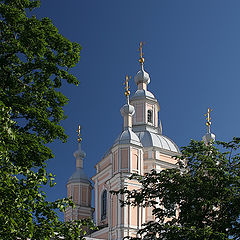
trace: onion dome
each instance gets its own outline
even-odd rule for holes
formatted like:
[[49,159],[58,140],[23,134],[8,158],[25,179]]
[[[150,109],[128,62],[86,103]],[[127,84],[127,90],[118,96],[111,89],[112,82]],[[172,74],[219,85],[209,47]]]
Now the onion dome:
[[135,111],[135,110],[134,106],[133,106],[129,104],[125,104],[120,110],[121,113],[123,117],[127,115],[132,115],[130,116],[134,115]]
[[216,137],[215,136],[213,133],[209,133],[205,134],[202,138],[202,139],[206,145],[207,145],[212,142],[214,142]]
[[148,73],[144,70],[143,64],[141,64],[141,68],[137,73],[134,78],[135,82],[137,85],[141,83],[144,83],[149,84],[150,82],[150,77]]
[[81,149],[81,145],[80,145],[77,151],[73,152],[75,153],[73,154],[76,159],[84,159],[86,157],[86,153]]

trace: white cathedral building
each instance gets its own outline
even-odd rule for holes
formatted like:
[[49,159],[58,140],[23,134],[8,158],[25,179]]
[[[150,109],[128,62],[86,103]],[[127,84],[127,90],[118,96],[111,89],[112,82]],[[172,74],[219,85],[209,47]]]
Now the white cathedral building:
[[[129,180],[129,176],[133,173],[144,174],[154,169],[160,171],[163,169],[176,167],[176,160],[171,157],[180,154],[178,146],[169,138],[162,134],[161,122],[159,118],[160,107],[158,102],[153,93],[148,90],[148,86],[150,82],[150,76],[144,69],[144,59],[142,56],[142,50],[140,45],[141,54],[140,61],[140,69],[134,77],[135,82],[138,88],[134,94],[129,99],[128,80],[126,78],[126,104],[120,109],[123,119],[123,129],[119,136],[112,145],[110,149],[96,165],[96,173],[92,178],[94,183],[95,199],[95,212],[91,205],[91,197],[92,185],[88,177],[84,172],[83,161],[86,155],[81,148],[81,140],[80,138],[78,150],[74,153],[76,160],[76,170],[67,182],[67,195],[72,198],[77,208],[68,208],[65,213],[65,221],[69,221],[86,218],[92,218],[95,213],[95,223],[99,229],[89,235],[89,239],[119,240],[126,236],[135,236],[142,224],[151,220],[154,220],[150,208],[142,208],[129,206],[121,207],[119,201],[123,196],[110,194],[111,190],[118,190],[125,187],[130,190],[136,189],[140,187],[139,183],[133,180]],[[211,140],[214,136],[210,132],[204,136],[206,141]]]

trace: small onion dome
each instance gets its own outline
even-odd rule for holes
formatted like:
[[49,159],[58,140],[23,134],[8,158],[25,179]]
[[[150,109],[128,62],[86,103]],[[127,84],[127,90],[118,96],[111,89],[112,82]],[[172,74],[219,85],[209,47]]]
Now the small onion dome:
[[68,185],[70,183],[78,183],[82,182],[86,183],[90,183],[89,179],[88,178],[83,169],[84,168],[76,168],[76,170],[69,179],[68,181]]
[[120,110],[120,111],[122,115],[123,116],[130,115],[134,115],[135,111],[135,110],[134,106],[133,106],[129,104],[125,104]]
[[152,147],[159,148],[159,150],[162,150],[166,152],[171,151],[171,152],[180,153],[178,146],[169,138],[160,134],[148,131],[144,131],[142,132],[137,132],[137,134],[144,148],[145,147]]
[[114,144],[114,145],[119,144],[134,144],[142,147],[142,145],[137,135],[130,129],[127,129],[123,131],[116,140]]
[[83,159],[86,157],[86,153],[80,149],[78,149],[78,150],[73,153],[75,154],[73,154],[76,159],[80,159],[78,158]]
[[208,133],[204,135],[202,139],[206,145],[207,144],[208,144],[215,141],[215,135],[212,133]]
[[150,78],[148,73],[144,70],[143,66],[142,64],[141,70],[138,71],[134,78],[136,84],[138,85],[140,83],[144,83],[149,84],[150,82]]

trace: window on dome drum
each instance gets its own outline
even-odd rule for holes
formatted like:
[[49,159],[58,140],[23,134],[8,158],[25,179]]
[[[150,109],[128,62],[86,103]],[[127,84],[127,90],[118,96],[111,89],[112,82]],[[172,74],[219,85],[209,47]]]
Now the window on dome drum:
[[147,113],[148,122],[152,123],[153,121],[152,117],[153,113],[152,110],[148,110]]
[[104,190],[101,197],[101,220],[102,220],[106,219],[107,211],[107,192],[108,191]]

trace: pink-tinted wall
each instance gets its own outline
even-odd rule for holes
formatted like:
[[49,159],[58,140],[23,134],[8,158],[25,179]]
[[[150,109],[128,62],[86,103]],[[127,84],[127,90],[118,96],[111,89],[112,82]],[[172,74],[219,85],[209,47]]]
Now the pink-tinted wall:
[[124,169],[128,169],[128,148],[122,148],[121,151],[121,168]]
[[136,149],[132,149],[131,151],[131,155],[132,163],[131,161],[132,171],[134,172],[138,172],[139,170],[139,165],[138,167],[139,163],[138,150]]

